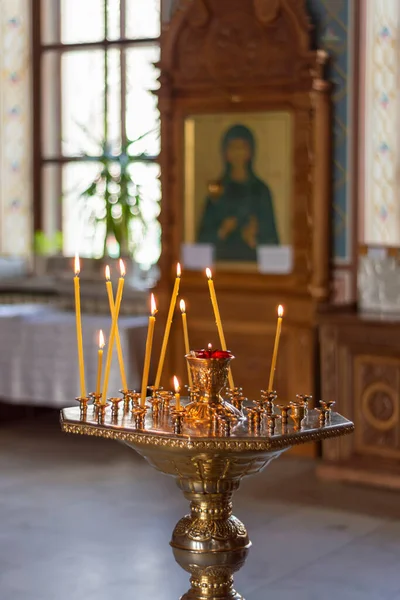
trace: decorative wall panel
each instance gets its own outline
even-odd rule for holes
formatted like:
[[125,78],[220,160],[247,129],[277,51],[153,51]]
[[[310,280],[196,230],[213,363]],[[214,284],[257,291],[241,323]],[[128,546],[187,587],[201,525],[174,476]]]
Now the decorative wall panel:
[[400,106],[398,94],[399,84],[398,76],[400,64],[399,43],[400,3],[396,0],[375,0],[366,4],[365,90],[365,143],[366,149],[364,171],[365,195],[364,202],[365,228],[363,241],[376,244],[400,245],[400,205],[398,199],[400,158],[399,151],[399,128]]
[[26,256],[31,253],[31,222],[32,208],[31,185],[31,81],[30,30],[30,0],[0,0],[0,254]]

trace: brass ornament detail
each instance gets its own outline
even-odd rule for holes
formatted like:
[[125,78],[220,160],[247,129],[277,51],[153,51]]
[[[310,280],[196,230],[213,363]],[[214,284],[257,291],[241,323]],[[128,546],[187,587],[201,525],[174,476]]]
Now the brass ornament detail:
[[243,524],[236,517],[232,516],[226,520],[211,520],[193,519],[187,516],[180,520],[175,529],[173,535],[174,537],[187,536],[190,540],[203,542],[212,540],[227,541],[240,537],[245,537],[247,532]]
[[322,432],[318,431],[308,433],[302,432],[301,437],[289,434],[282,438],[277,437],[260,441],[240,441],[236,440],[226,441],[201,441],[182,439],[173,439],[155,435],[148,436],[148,432],[138,433],[133,433],[109,429],[94,425],[72,424],[61,420],[61,427],[64,432],[68,433],[101,437],[144,446],[166,447],[174,449],[202,450],[245,451],[267,451],[288,448],[292,446],[341,436],[352,433],[354,429],[354,423],[344,427],[330,428]]
[[[172,536],[171,546],[182,549],[199,552],[234,551],[249,547],[250,543],[246,529],[242,522],[232,515],[232,493],[208,493],[208,494],[185,492],[185,496],[191,501],[191,514],[186,516],[177,523]],[[216,491],[218,485],[218,481],[216,478],[211,484]]]

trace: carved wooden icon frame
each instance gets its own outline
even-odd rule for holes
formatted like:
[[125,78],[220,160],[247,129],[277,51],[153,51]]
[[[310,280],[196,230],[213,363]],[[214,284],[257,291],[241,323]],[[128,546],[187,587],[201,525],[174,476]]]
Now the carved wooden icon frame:
[[[161,152],[162,207],[161,222],[163,228],[161,272],[169,277],[170,265],[179,258],[181,243],[184,238],[185,174],[185,123],[194,115],[282,112],[290,113],[293,125],[292,133],[291,240],[293,251],[293,270],[286,275],[262,275],[258,273],[234,273],[235,287],[241,282],[250,289],[283,290],[310,295],[318,302],[328,299],[330,291],[330,234],[331,164],[330,84],[324,79],[324,69],[327,57],[324,52],[311,50],[310,25],[304,0],[183,0],[168,26],[162,33],[161,46],[159,105],[161,116],[162,147]],[[221,268],[218,276],[219,284],[229,286],[233,274]]]

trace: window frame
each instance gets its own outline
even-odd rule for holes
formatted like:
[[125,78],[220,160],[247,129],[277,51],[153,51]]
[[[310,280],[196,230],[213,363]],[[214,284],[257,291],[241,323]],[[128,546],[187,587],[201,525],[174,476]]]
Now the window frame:
[[[55,125],[58,134],[59,144],[57,156],[48,157],[44,155],[43,140],[43,111],[42,102],[44,86],[43,75],[43,58],[48,51],[57,53],[61,62],[61,57],[66,53],[73,51],[101,50],[105,53],[112,48],[120,48],[120,66],[121,88],[120,92],[121,142],[126,141],[126,104],[127,88],[126,65],[126,49],[135,47],[160,46],[160,37],[154,38],[126,38],[126,12],[127,4],[126,0],[120,0],[120,38],[111,40],[104,38],[95,42],[61,43],[61,29],[60,0],[54,0],[55,20],[58,24],[55,32],[57,41],[50,43],[43,42],[42,16],[44,4],[42,0],[32,0],[31,9],[32,43],[32,100],[33,104],[32,159],[33,171],[32,180],[33,218],[33,232],[44,230],[44,192],[43,175],[46,165],[61,165],[73,162],[84,162],[89,160],[82,156],[66,156],[62,154],[61,139],[62,115],[61,69],[60,67],[55,91],[57,100],[57,121]],[[62,232],[62,205],[58,202],[57,215],[56,219],[58,227]],[[158,161],[158,155],[151,155],[141,159],[143,163],[148,162],[153,163]],[[59,189],[62,190],[62,168],[59,168]],[[162,4],[160,0],[160,21],[162,12]],[[96,159],[94,154],[91,159]]]

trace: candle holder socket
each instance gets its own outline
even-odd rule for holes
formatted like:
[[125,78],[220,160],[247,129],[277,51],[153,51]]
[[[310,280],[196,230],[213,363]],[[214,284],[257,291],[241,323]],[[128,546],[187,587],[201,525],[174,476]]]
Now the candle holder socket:
[[296,401],[300,404],[305,406],[306,412],[306,414],[310,407],[310,401],[311,403],[313,397],[311,395],[301,394],[297,394],[296,397]]
[[93,392],[89,394],[89,395],[92,400],[93,412],[93,416],[96,420],[98,412],[98,407],[101,402],[102,394],[100,393],[98,394],[94,392]]
[[268,417],[267,423],[268,433],[271,437],[275,434],[276,422],[282,418],[281,415],[275,414],[273,414],[269,416]]
[[225,417],[220,417],[218,418],[219,426],[219,432],[222,437],[230,437],[231,433],[231,427],[232,425],[231,420],[229,417],[223,416]]
[[75,401],[79,402],[80,410],[80,420],[85,421],[87,417],[87,407],[90,400],[90,397],[77,397]]
[[168,413],[170,410],[171,405],[171,401],[174,397],[174,393],[171,391],[163,390],[158,392],[158,398],[160,399],[161,403],[161,407],[164,412]]
[[239,411],[243,414],[243,403],[248,399],[244,396],[243,391],[244,390],[240,387],[236,387],[232,390],[229,390],[227,393],[229,396],[231,404]]
[[100,401],[96,403],[97,411],[97,418],[98,424],[103,425],[105,421],[106,410],[109,405],[108,401],[104,403]]
[[139,392],[133,391],[130,393],[131,407],[131,413],[137,408],[139,407],[139,402],[141,397],[141,393]]
[[261,414],[259,409],[257,408],[253,408],[250,407],[246,408],[248,428],[249,432],[257,432],[257,434],[260,430],[261,424]]
[[266,415],[269,416],[273,414],[274,412],[274,404],[277,398],[277,392],[275,391],[265,390],[267,391],[262,390],[261,393],[261,401],[260,403]]
[[140,431],[143,431],[145,428],[145,419],[148,408],[139,406],[132,409],[132,415],[134,420],[135,428]]
[[119,405],[122,400],[120,397],[112,397],[108,399],[111,404],[111,416],[113,420],[113,421],[117,420],[119,411]]
[[280,410],[281,411],[282,425],[286,426],[288,424],[289,412],[292,408],[292,405],[290,404],[288,405],[277,405],[277,406]]
[[159,393],[163,391],[163,388],[161,387],[157,387],[153,385],[154,386],[147,386],[147,389],[151,391],[151,397],[155,398]]
[[332,408],[335,404],[335,402],[333,401],[324,401],[320,400],[319,403],[322,409],[324,409],[326,412],[326,420],[330,420],[332,413]]
[[218,414],[214,413],[216,414],[212,415],[211,422],[211,434],[217,436],[219,433],[219,419]]
[[124,404],[124,413],[128,413],[131,407],[132,394],[134,394],[134,390],[125,390],[121,389],[119,391],[122,396]]
[[319,425],[320,427],[324,427],[326,424],[328,420],[328,409],[324,407],[319,408],[321,409],[316,409],[318,415]]
[[303,420],[305,417],[306,413],[306,409],[303,403],[295,402],[291,402],[291,415],[290,415],[294,423],[294,429],[297,431],[301,429],[301,425]]
[[150,399],[150,403],[152,408],[152,416],[154,421],[158,421],[160,414],[163,402],[159,395]]
[[174,433],[177,435],[181,435],[183,431],[183,428],[184,420],[186,412],[184,408],[179,408],[181,409],[174,408],[172,415],[172,421]]

